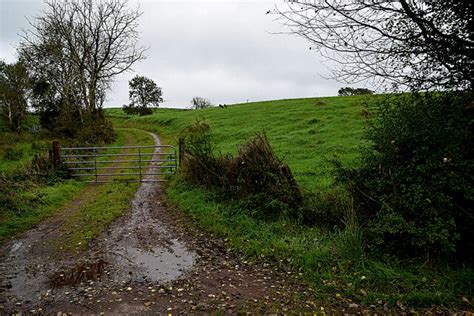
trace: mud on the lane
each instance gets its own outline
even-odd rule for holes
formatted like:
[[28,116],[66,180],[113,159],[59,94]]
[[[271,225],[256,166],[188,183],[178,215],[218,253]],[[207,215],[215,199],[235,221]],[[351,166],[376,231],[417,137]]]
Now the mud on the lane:
[[[142,183],[134,196],[129,213],[114,223],[94,241],[85,253],[74,256],[44,256],[49,252],[43,250],[52,241],[42,238],[47,231],[55,232],[60,227],[59,223],[48,222],[28,232],[18,239],[8,243],[1,248],[0,271],[0,311],[13,312],[13,311],[48,310],[58,306],[71,304],[79,306],[85,301],[96,295],[109,292],[113,289],[122,289],[124,285],[141,285],[158,282],[162,283],[171,281],[182,276],[196,261],[197,255],[187,249],[186,245],[173,236],[159,219],[159,214],[164,212],[162,205],[156,202],[160,193],[158,183]],[[157,136],[151,133],[156,145],[160,144]],[[156,167],[150,164],[149,168]]]
[[[109,279],[116,284],[133,283],[166,282],[174,280],[182,276],[185,271],[194,265],[196,254],[188,250],[185,244],[175,238],[163,223],[158,215],[164,213],[164,209],[159,200],[161,190],[158,183],[146,182],[141,184],[135,195],[131,205],[131,210],[125,217],[111,225],[107,231],[91,246],[93,253],[102,253],[106,261],[110,263]],[[156,145],[160,145],[160,140],[156,135],[152,134]],[[152,163],[149,168],[156,167],[156,163]],[[148,175],[144,180],[150,180],[152,176]],[[154,156],[154,160],[158,160],[158,156]]]

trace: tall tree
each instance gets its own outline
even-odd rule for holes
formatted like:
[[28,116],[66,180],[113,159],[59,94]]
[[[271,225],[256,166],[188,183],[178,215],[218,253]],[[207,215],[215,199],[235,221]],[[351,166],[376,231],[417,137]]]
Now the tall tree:
[[25,32],[19,48],[21,56],[35,76],[43,78],[55,87],[62,100],[69,100],[70,103],[90,112],[101,108],[105,97],[105,92],[109,87],[113,77],[128,70],[138,61],[144,59],[145,48],[137,46],[138,38],[137,24],[141,13],[138,9],[129,9],[126,0],[105,0],[101,1],[85,0],[46,0],[47,7],[43,14],[35,18],[31,24],[32,29]]
[[154,106],[158,107],[161,102],[163,102],[161,89],[153,80],[146,77],[137,75],[133,79],[129,81],[129,98],[131,102],[131,106],[141,107],[145,108],[149,106]]
[[312,44],[311,49],[315,49],[339,65],[333,72],[334,77],[340,81],[350,83],[362,80],[374,80],[383,84],[388,83],[418,89],[443,88],[472,88],[474,73],[473,57],[474,53],[474,3],[469,1],[452,0],[440,1],[378,0],[348,1],[326,0],[288,0],[287,5],[277,7],[276,12],[290,28],[291,32],[306,38]]
[[22,123],[26,120],[28,105],[28,97],[30,93],[30,83],[26,69],[22,63],[18,62],[11,64],[7,64],[0,60],[0,114],[7,119],[7,120],[12,131],[21,132]]

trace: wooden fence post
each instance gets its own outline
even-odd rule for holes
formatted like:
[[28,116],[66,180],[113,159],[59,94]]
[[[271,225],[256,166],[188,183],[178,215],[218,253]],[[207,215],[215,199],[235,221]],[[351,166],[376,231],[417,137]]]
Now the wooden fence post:
[[179,140],[179,165],[180,167],[184,158],[185,152],[185,142],[183,137],[180,137]]
[[53,160],[53,165],[56,169],[59,166],[60,160],[59,143],[60,142],[56,140],[52,142],[52,146]]

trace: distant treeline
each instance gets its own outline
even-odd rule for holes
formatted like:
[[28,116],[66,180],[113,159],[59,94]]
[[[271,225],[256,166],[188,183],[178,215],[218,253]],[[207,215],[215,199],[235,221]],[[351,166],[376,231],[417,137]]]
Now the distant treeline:
[[364,95],[369,95],[374,94],[374,91],[364,88],[358,88],[344,87],[338,90],[338,95],[341,96],[345,96]]

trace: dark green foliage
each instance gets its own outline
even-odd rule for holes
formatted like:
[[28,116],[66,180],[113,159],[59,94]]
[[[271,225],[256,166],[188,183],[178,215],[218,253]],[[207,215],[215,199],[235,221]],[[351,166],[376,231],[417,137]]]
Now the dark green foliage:
[[341,96],[347,96],[366,95],[370,95],[374,93],[375,92],[371,90],[366,88],[358,88],[344,87],[338,90],[338,95]]
[[409,94],[399,95],[386,98],[380,102],[378,111],[368,131],[368,138],[373,142],[373,146],[363,154],[363,163],[358,169],[339,169],[339,179],[347,184],[358,206],[359,222],[365,225],[367,242],[373,248],[401,257],[436,256],[454,254],[466,260],[473,261],[474,233],[474,165],[473,161],[474,147],[474,111],[472,93],[464,92],[447,92],[443,93]]
[[[128,108],[146,108],[152,106],[158,107],[163,101],[161,88],[157,86],[155,82],[151,79],[146,77],[137,75],[133,79],[129,81],[129,98],[131,102]],[[144,112],[139,112],[139,114],[144,115]]]
[[111,121],[106,118],[104,114],[101,110],[91,112],[87,112],[83,114],[83,119],[82,128],[78,130],[74,140],[81,144],[98,144],[111,143],[116,139],[116,134],[113,128]]
[[336,190],[334,191],[305,193],[302,206],[298,209],[294,210],[290,213],[293,217],[298,219],[299,223],[309,226],[317,226],[329,229],[338,228],[344,228],[350,221],[354,220],[353,207],[347,195],[342,192]]
[[102,110],[83,111],[78,108],[67,106],[61,106],[57,107],[47,107],[40,111],[40,125],[59,136],[74,139],[75,144],[99,144],[110,143],[114,141],[116,136],[111,123],[105,116]]
[[142,107],[131,105],[123,105],[123,110],[126,114],[131,115],[139,115],[141,116],[153,114],[153,110],[150,108],[146,107]]
[[199,122],[187,130],[186,153],[183,165],[184,177],[190,182],[205,186],[209,189],[220,191],[226,198],[239,199],[240,208],[257,217],[267,218],[276,217],[289,209],[298,209],[302,202],[302,196],[300,190],[289,169],[273,152],[265,134],[261,133],[240,148],[239,153],[235,156],[215,156],[208,125],[204,122]]
[[17,160],[21,158],[22,158],[24,153],[22,148],[10,147],[8,147],[3,150],[3,159],[11,161]]

